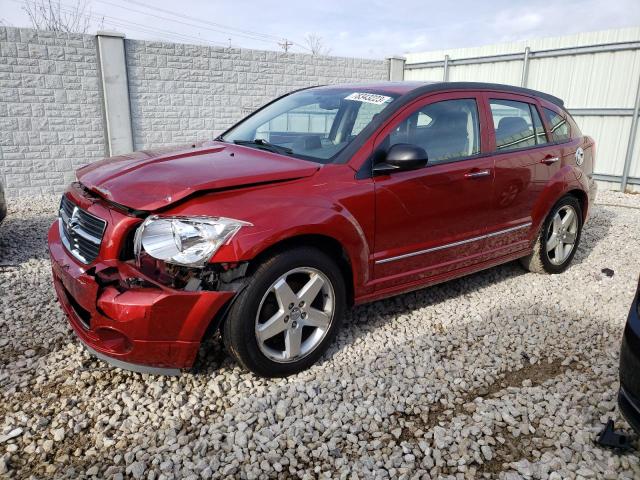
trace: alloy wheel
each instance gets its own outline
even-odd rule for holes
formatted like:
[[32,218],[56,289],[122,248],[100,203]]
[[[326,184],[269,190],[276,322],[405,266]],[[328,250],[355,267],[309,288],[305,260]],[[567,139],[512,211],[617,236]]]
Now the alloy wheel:
[[272,361],[283,363],[298,361],[311,353],[320,345],[330,329],[335,309],[335,296],[333,287],[327,276],[317,269],[309,267],[294,268],[282,275],[271,285],[261,300],[255,320],[255,334],[259,350]]
[[555,214],[552,221],[549,226],[546,244],[546,249],[548,257],[551,263],[555,265],[561,265],[568,259],[574,249],[578,234],[579,220],[575,209],[569,205],[564,205]]

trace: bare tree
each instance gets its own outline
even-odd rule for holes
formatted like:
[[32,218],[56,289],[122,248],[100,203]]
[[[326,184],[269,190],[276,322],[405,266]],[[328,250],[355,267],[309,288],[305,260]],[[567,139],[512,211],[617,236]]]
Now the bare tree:
[[310,33],[305,36],[305,42],[312,55],[327,55],[331,52],[331,48],[325,45],[323,37],[315,33]]
[[33,26],[36,29],[65,32],[70,33],[87,33],[91,24],[91,11],[88,0],[77,0],[75,6],[63,6],[60,1],[52,0],[24,0],[23,9],[28,15]]

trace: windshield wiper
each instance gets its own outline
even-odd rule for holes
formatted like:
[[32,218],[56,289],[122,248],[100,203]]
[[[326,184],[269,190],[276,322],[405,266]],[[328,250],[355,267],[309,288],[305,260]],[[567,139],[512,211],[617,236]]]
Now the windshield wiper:
[[275,153],[279,153],[292,154],[293,150],[290,148],[278,145],[273,144],[263,139],[256,139],[252,140],[234,140],[234,144],[250,146],[254,145],[264,149]]

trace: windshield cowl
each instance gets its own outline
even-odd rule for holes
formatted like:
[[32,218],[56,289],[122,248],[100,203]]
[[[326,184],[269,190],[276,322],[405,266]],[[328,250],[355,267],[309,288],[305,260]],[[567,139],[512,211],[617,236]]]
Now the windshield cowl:
[[292,154],[293,150],[290,148],[278,145],[271,144],[265,139],[258,138],[253,140],[234,140],[235,144],[247,146],[252,146],[276,153]]

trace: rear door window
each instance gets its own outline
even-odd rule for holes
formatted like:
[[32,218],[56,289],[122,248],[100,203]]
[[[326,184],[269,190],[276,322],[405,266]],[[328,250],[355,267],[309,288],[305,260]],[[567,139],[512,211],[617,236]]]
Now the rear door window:
[[569,140],[571,138],[569,125],[566,119],[556,112],[550,109],[543,108],[543,112],[550,126],[550,133],[553,142],[561,142]]
[[542,125],[539,117],[532,116],[532,111],[530,103],[509,100],[497,99],[490,99],[490,105],[495,132],[497,150],[506,151],[534,146],[540,143],[546,143],[546,137],[542,128],[542,137],[539,129]]

